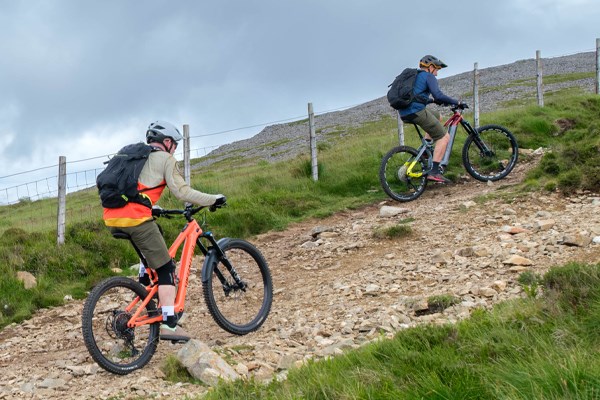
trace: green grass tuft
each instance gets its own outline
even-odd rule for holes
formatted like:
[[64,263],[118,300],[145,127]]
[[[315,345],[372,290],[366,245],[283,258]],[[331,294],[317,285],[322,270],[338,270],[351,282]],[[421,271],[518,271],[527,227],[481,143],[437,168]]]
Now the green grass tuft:
[[[600,342],[599,326],[600,322],[600,265],[571,264],[567,266],[553,268],[542,278],[546,285],[543,295],[537,299],[527,298],[502,303],[490,310],[475,310],[471,317],[456,324],[443,326],[425,325],[400,331],[392,340],[383,339],[333,358],[309,362],[301,368],[290,370],[287,380],[263,385],[252,380],[223,384],[208,393],[204,399],[211,400],[235,398],[246,399],[415,399],[419,398],[452,399],[595,399],[600,393],[600,359],[597,355],[597,347]],[[450,296],[438,298],[445,305],[456,302]],[[531,276],[522,279],[527,282],[538,279]]]

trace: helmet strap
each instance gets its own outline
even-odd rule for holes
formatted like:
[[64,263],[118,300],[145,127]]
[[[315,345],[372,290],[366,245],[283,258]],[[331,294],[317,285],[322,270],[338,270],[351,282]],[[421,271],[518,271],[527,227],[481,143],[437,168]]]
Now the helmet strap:
[[170,146],[166,147],[168,146],[164,143],[164,140],[161,142],[168,153],[171,153],[171,151],[175,145],[174,146],[175,141],[172,139],[170,139]]

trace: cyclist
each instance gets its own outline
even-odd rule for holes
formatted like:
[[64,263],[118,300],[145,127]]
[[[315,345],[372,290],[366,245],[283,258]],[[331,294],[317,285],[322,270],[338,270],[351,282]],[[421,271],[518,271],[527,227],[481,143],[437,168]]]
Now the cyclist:
[[[439,166],[449,142],[449,135],[440,121],[440,116],[437,112],[428,110],[425,106],[429,103],[434,102],[437,104],[459,104],[459,101],[444,94],[439,88],[437,78],[437,74],[440,69],[447,67],[441,60],[431,55],[426,55],[419,61],[419,67],[423,72],[418,74],[414,84],[414,100],[407,108],[399,110],[401,119],[406,122],[416,124],[423,128],[427,134],[426,137],[433,140],[435,144],[433,155],[433,167],[427,177],[428,180],[440,183],[450,183],[451,181],[444,177],[440,171]],[[425,102],[420,102],[426,99]],[[433,100],[429,97],[432,96]]]
[[[141,204],[131,202],[120,208],[104,208],[103,220],[113,233],[126,233],[145,257],[149,267],[156,270],[158,277],[158,290],[163,316],[160,332],[160,339],[184,342],[189,340],[190,336],[177,323],[177,317],[174,311],[176,291],[174,278],[175,264],[168,252],[167,246],[158,226],[154,221],[151,209]],[[157,121],[150,124],[146,133],[146,141],[153,149],[139,176],[138,187],[156,205],[166,185],[172,194],[180,200],[204,206],[223,206],[227,198],[221,194],[213,195],[194,190],[188,185],[179,172],[176,160],[173,155],[182,136],[177,128],[168,122]]]

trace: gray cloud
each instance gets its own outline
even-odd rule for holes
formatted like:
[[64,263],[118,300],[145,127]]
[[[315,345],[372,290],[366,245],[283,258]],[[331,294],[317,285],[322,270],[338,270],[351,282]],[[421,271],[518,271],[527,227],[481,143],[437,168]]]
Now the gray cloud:
[[[442,1],[404,3],[394,0],[345,0],[285,2],[275,0],[208,2],[185,0],[170,2],[156,0],[84,2],[72,0],[44,0],[21,2],[2,0],[0,22],[4,29],[0,67],[0,130],[9,143],[0,152],[6,174],[55,163],[61,153],[71,160],[114,152],[122,145],[140,138],[146,125],[154,119],[168,119],[177,124],[190,123],[193,136],[305,115],[307,102],[313,102],[317,111],[348,106],[383,96],[388,83],[405,65],[414,65],[423,54],[435,54],[450,65],[443,77],[470,70],[476,61],[481,68],[533,57],[538,49],[547,57],[588,50],[594,48],[600,4],[591,0],[548,0],[485,2],[471,0],[451,3]],[[201,147],[224,143],[257,133],[258,129],[196,139],[191,146]]]

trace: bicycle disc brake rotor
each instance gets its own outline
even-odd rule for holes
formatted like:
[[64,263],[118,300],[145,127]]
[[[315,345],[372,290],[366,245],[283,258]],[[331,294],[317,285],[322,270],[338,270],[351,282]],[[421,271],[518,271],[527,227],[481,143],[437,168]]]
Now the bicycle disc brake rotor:
[[397,175],[399,180],[404,183],[408,182],[407,171],[408,167],[405,165],[403,165],[403,166],[399,168]]

